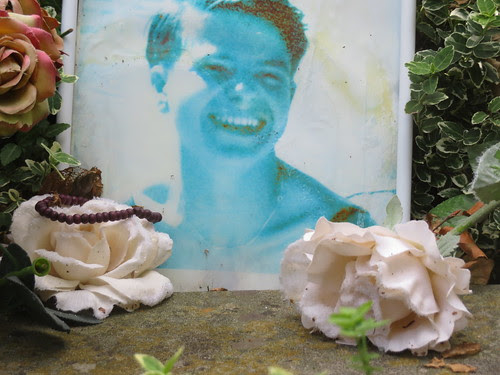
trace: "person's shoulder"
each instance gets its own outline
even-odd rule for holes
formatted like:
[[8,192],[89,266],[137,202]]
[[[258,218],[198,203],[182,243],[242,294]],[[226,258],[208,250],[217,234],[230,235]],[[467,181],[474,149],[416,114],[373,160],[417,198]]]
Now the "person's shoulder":
[[354,204],[347,199],[330,190],[317,180],[292,166],[280,160],[278,164],[278,178],[280,185],[280,205],[283,210],[290,210],[289,215],[305,218],[308,217],[315,220],[322,216],[332,221],[347,221],[364,227],[375,224],[369,213],[362,208]]

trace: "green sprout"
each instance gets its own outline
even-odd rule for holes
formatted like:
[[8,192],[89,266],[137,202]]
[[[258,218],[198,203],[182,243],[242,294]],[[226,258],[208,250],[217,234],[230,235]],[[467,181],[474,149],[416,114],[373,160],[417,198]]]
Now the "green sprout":
[[134,357],[137,361],[142,366],[145,371],[142,375],[165,375],[172,374],[172,370],[175,364],[183,353],[184,347],[180,347],[177,351],[172,357],[167,360],[164,364],[154,357],[149,355],[141,354],[135,354]]
[[370,375],[378,369],[370,365],[370,361],[379,357],[376,353],[368,353],[366,333],[378,327],[388,324],[389,320],[377,321],[371,318],[367,319],[365,315],[371,309],[373,302],[368,301],[356,308],[348,307],[340,307],[339,312],[331,315],[329,319],[331,323],[335,324],[341,328],[340,334],[347,337],[351,337],[356,339],[358,354],[353,356],[352,360],[355,368],[362,370],[368,375]]

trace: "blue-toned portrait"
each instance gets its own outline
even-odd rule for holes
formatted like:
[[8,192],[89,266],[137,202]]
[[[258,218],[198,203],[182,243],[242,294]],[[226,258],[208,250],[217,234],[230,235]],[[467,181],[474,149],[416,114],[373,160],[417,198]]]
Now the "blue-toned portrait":
[[[246,0],[149,0],[140,5],[121,5],[121,11],[113,11],[118,1],[83,0],[80,5],[77,74],[84,83],[75,87],[74,128],[72,135],[72,152],[88,166],[96,165],[103,170],[105,196],[133,205],[146,206],[162,213],[164,219],[155,225],[156,229],[169,234],[174,241],[173,254],[162,267],[178,290],[195,290],[219,287],[231,289],[276,288],[282,254],[288,245],[298,239],[322,217],[335,221],[347,221],[365,227],[381,222],[381,209],[395,192],[396,176],[395,148],[398,71],[398,52],[383,56],[372,46],[364,50],[365,43],[398,40],[398,1],[385,1],[394,18],[388,28],[361,26],[360,36],[347,32],[353,28],[340,16],[356,11],[336,0],[339,9],[331,9],[328,1]],[[342,22],[337,31],[330,29],[333,21]]]

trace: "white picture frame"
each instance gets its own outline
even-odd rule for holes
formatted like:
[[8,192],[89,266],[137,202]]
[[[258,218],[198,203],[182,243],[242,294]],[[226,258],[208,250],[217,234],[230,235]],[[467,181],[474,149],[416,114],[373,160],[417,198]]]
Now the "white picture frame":
[[[274,148],[279,158],[335,193],[369,212],[377,224],[382,224],[387,202],[396,192],[403,206],[403,220],[408,221],[410,213],[412,119],[404,111],[404,105],[409,99],[409,80],[404,63],[414,58],[415,0],[383,0],[373,7],[360,0],[348,2],[340,0],[289,0],[303,13],[309,45],[294,77],[297,85],[288,115],[288,125]],[[167,0],[148,0],[132,4],[116,0],[63,0],[62,31],[73,28],[74,32],[65,37],[64,69],[66,73],[79,75],[79,81],[74,85],[62,83],[60,89],[64,102],[57,120],[72,124],[72,128],[61,136],[62,148],[78,157],[86,167],[98,166],[103,172],[104,196],[123,202],[129,201],[159,211],[175,223],[184,220],[178,209],[183,193],[182,170],[179,153],[181,142],[174,125],[163,133],[162,118],[156,96],[159,92],[151,84],[151,69],[144,52],[152,16],[166,5]],[[256,267],[247,266],[252,259],[247,250],[241,264],[234,267],[235,258],[220,254],[234,264],[227,269],[214,267],[219,263],[216,252],[208,248],[200,248],[197,256],[201,259],[208,256],[217,258],[212,262],[194,267],[169,268],[169,260],[161,270],[170,277],[176,290],[203,290],[220,287],[231,289],[278,289],[279,255],[272,257],[273,272],[256,272]],[[156,183],[158,173],[178,184],[168,191],[177,201],[160,204],[142,194],[133,193]],[[168,162],[164,162],[148,153],[161,148]],[[152,128],[156,136],[141,139]],[[135,146],[141,149],[138,153],[129,152]],[[184,251],[176,247],[174,238],[174,253]],[[122,129],[130,129],[130,135],[123,134]],[[130,79],[129,86],[124,85],[125,78]]]

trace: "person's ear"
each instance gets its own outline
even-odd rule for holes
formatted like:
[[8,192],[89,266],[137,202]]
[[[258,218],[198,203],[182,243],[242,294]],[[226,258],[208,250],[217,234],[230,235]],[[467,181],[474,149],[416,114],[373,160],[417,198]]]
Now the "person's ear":
[[151,74],[151,82],[159,96],[158,103],[160,107],[160,111],[163,113],[167,113],[169,110],[169,105],[167,96],[164,90],[166,84],[167,78],[167,73],[163,65],[158,64],[153,66],[152,66],[150,70]]

